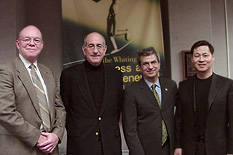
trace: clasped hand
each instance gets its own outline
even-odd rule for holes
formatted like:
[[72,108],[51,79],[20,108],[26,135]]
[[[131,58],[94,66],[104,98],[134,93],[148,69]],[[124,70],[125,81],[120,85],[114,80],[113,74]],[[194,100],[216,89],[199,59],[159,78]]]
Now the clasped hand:
[[42,132],[37,143],[37,147],[39,147],[39,149],[45,153],[52,153],[52,152],[56,147],[58,143],[59,139],[57,135],[53,133],[48,133]]

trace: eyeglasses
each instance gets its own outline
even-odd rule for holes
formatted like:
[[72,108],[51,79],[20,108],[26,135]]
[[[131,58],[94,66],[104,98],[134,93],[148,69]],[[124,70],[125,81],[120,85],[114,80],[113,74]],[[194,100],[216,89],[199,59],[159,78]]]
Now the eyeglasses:
[[157,61],[153,61],[151,62],[146,62],[142,63],[142,67],[147,68],[151,65],[154,67],[159,63]]
[[26,44],[28,44],[33,40],[34,43],[36,44],[40,44],[42,41],[42,39],[38,38],[33,38],[25,37],[27,38],[20,39],[18,39]]
[[85,48],[88,50],[93,51],[95,48],[96,46],[97,50],[103,50],[105,46],[106,45],[100,44],[95,44],[97,45],[93,44],[87,44],[89,45],[85,45]]

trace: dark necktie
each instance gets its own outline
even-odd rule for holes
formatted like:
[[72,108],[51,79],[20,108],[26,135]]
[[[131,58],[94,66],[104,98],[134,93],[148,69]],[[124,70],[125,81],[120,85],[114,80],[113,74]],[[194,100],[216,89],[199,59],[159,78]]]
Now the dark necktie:
[[36,92],[39,104],[41,116],[42,118],[44,128],[46,128],[49,132],[50,130],[50,119],[48,106],[46,97],[43,87],[37,74],[35,70],[35,67],[32,63],[30,67],[31,69],[31,75],[34,87],[35,87]]
[[[166,126],[164,120],[162,120],[162,144],[163,146],[166,141],[167,139],[167,133]],[[159,96],[156,90],[155,89],[157,85],[155,84],[151,86],[152,88],[152,90],[156,99],[158,104],[161,110],[161,104]]]

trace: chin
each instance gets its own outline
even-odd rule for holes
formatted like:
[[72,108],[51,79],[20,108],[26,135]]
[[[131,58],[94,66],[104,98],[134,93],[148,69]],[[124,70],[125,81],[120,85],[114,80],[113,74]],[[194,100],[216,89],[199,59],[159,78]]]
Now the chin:
[[200,68],[202,69],[196,69],[200,72],[206,72],[208,70],[204,68]]
[[94,58],[90,60],[93,62],[100,62],[100,59],[98,58]]
[[155,78],[157,76],[155,75],[148,75],[149,78]]
[[100,61],[92,61],[93,64],[100,64]]

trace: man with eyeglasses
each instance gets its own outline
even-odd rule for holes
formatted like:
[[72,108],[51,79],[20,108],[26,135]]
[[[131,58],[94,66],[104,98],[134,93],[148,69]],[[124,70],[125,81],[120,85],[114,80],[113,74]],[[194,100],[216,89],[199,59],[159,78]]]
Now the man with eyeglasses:
[[178,99],[176,104],[175,125],[175,155],[233,155],[233,81],[229,79],[216,74],[213,71],[212,65],[215,59],[214,52],[214,48],[207,40],[200,40],[193,44],[191,48],[191,53],[192,57],[191,60],[196,70],[196,74],[188,79],[180,82],[178,92]]
[[61,75],[61,94],[67,113],[67,120],[66,124],[67,134],[67,154],[72,155],[118,155],[122,154],[121,149],[121,140],[119,126],[119,120],[123,95],[123,82],[121,73],[110,66],[102,62],[104,56],[108,46],[105,44],[105,40],[103,36],[96,32],[92,32],[84,38],[84,45],[81,47],[85,56],[85,60],[83,64],[76,65],[64,70]]
[[55,78],[53,72],[47,67],[37,62],[37,59],[42,50],[44,45],[41,32],[37,27],[30,25],[20,31],[18,40],[15,41],[19,52],[19,57],[8,63],[0,66],[0,146],[1,154],[10,155],[43,155],[47,154],[58,155],[58,149],[57,145],[62,138],[65,125],[65,108],[60,97]]
[[129,149],[129,155],[173,155],[174,149],[174,108],[176,97],[177,90],[177,86],[175,82],[171,80],[165,78],[159,77],[160,63],[159,55],[152,46],[138,51],[137,54],[137,59],[139,66],[140,71],[144,77],[140,81],[131,85],[126,88],[124,95],[123,110],[122,117],[124,133],[127,145]]

